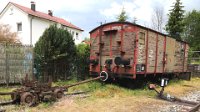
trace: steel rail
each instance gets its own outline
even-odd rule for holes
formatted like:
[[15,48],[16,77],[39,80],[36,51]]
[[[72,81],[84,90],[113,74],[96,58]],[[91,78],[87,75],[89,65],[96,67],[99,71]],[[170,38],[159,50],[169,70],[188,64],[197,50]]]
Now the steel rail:
[[9,105],[15,103],[12,101],[8,101],[10,102],[1,102],[0,105],[1,106]]
[[153,89],[158,95],[158,97],[164,100],[168,101],[173,102],[180,105],[181,104],[182,105],[186,105],[190,107],[192,107],[186,112],[194,112],[198,111],[198,110],[200,107],[200,102],[196,102],[192,101],[184,100],[177,97],[168,97],[163,94],[164,92],[164,87],[162,88],[160,92],[159,91],[154,88],[156,87],[153,87]]
[[198,104],[189,110],[189,112],[194,112],[198,111],[198,110],[200,107],[200,103]]
[[14,93],[12,92],[8,92],[6,93],[0,92],[0,95],[10,95]]
[[100,76],[92,79],[90,79],[86,80],[72,84],[71,85],[63,86],[63,88],[67,88],[71,87],[85,83],[90,82],[96,80],[98,80],[104,77]]

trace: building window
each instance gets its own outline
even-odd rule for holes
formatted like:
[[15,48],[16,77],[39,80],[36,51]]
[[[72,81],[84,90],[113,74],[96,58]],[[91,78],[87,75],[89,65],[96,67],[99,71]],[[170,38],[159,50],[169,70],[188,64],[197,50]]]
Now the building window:
[[17,23],[17,31],[22,31],[22,23],[20,22],[21,23]]
[[67,28],[63,25],[60,27],[63,29]]
[[76,33],[76,39],[78,39],[78,35],[80,34]]
[[10,15],[13,15],[13,8],[11,6],[10,11]]
[[74,31],[72,31],[72,35],[74,38]]

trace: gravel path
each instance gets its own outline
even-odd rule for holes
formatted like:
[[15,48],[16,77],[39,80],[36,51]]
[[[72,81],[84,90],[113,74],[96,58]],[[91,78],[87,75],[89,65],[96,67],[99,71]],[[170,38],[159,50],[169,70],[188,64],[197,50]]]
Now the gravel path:
[[[187,112],[189,108],[192,108],[189,106],[185,106],[173,103],[169,103],[169,104],[166,105],[168,106],[161,107],[159,110],[159,112]],[[186,95],[186,96],[180,98],[182,99],[190,101],[199,102],[200,102],[200,91],[193,91],[195,92],[191,92]],[[200,112],[200,108],[199,111],[197,112]]]
[[[85,98],[90,96],[87,94],[86,95],[87,91],[86,93],[71,95],[64,95],[64,96],[63,98],[58,100],[59,101],[54,102],[53,107],[54,108],[61,106],[69,106],[73,103],[75,98]],[[14,105],[9,105],[5,106],[0,106],[0,112],[31,112],[33,110],[35,111],[33,112],[44,112],[39,110],[34,110],[34,109],[35,108],[26,107],[28,106]],[[80,91],[75,91],[78,92],[82,92]],[[4,102],[6,101],[1,101]]]
[[[163,100],[156,99],[154,100],[150,100],[150,103],[147,103],[141,104],[141,106],[138,112],[188,112],[186,108],[185,111],[183,111],[183,108],[185,108],[185,106],[179,105],[172,102],[168,102]],[[79,107],[80,106],[75,104],[77,103],[74,103],[74,99],[79,98],[83,98],[88,97],[88,94],[80,94],[76,95],[70,95],[66,96],[58,101],[56,102],[51,106],[46,109],[41,109],[41,112],[47,112],[52,110],[57,107],[58,108],[64,108],[59,110],[66,110],[66,108],[70,111],[67,107],[71,107],[73,105],[75,109],[75,107]],[[17,106],[11,105],[13,106],[8,106],[4,107],[4,108],[0,107],[0,112],[1,112],[1,109],[5,109],[6,107],[8,110],[6,111],[11,112],[25,112],[34,111],[38,112],[40,110],[36,110],[39,108],[29,108],[21,106]],[[182,97],[179,97],[182,99],[191,101],[200,102],[200,92],[199,90],[197,91],[189,92],[189,93]],[[127,102],[127,100],[125,101],[121,101],[123,102],[119,104],[122,105],[122,104],[126,105],[125,108],[129,108],[124,110],[135,110],[135,106],[134,108],[129,107],[129,105],[128,104],[124,104],[124,102]],[[137,102],[140,104],[140,101]],[[70,110],[73,111],[73,110],[74,109]],[[199,112],[200,112],[200,110],[198,111]],[[44,110],[46,111],[43,111]]]

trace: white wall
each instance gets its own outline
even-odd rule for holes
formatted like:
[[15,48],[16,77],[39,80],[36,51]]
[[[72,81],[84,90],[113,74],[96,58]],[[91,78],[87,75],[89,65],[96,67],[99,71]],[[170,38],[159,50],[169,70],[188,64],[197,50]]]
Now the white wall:
[[[47,20],[35,17],[32,19],[32,44],[35,45],[35,44],[39,39],[41,35],[42,37],[42,35],[45,30],[46,29],[51,25],[55,24],[56,23],[48,20]],[[75,44],[77,44],[81,43],[82,40],[81,39],[82,34],[81,31],[67,27],[66,27],[68,31],[72,34],[72,32],[74,32],[73,39],[74,37]],[[78,37],[76,37],[76,33],[78,33]],[[62,25],[58,24],[58,28],[59,27]],[[30,18],[29,16],[29,20],[30,22]]]
[[[22,11],[14,6],[15,5],[9,4],[8,8],[7,6],[6,8],[0,17],[0,23],[5,24],[9,24],[11,27],[11,31],[13,32],[17,32],[19,38],[22,43],[22,44],[26,44],[30,45],[31,44],[30,31],[31,27],[30,25],[32,16]],[[33,17],[32,22],[32,45],[34,46],[37,41],[38,41],[40,36],[42,36],[42,35],[46,28],[47,28],[51,25],[56,23],[45,19],[44,19],[36,17]],[[67,30],[72,34],[73,31],[74,33],[73,37],[75,41],[75,44],[77,44],[81,43],[82,39],[82,31],[81,31],[67,27]],[[17,31],[17,23],[21,23],[20,22],[22,23],[22,31]],[[76,37],[76,33],[78,33],[78,37]],[[11,9],[13,10],[11,13]]]
[[[20,40],[23,44],[30,44],[29,34],[29,30],[28,26],[29,28],[28,20],[28,16],[26,15],[29,15],[25,13],[11,4],[8,4],[10,5],[6,8],[5,12],[3,12],[1,17],[0,18],[0,23],[3,24],[9,24],[11,26],[11,30],[12,32],[16,32],[18,33],[18,36]],[[21,23],[20,22],[22,23],[22,31],[17,32],[17,27],[17,23]],[[12,8],[12,12],[11,10]]]
[[[75,42],[75,44],[80,44],[82,41],[82,31],[74,29],[67,27],[67,29],[72,35],[72,31],[73,33],[74,31],[73,38]],[[78,37],[76,37],[76,33],[78,33]]]
[[[42,35],[46,28],[50,27],[49,26],[54,24],[55,23],[44,19],[36,18],[38,17],[33,17],[32,22],[32,45],[36,45],[35,44],[39,39],[41,35],[42,37]],[[29,16],[29,20],[30,22],[30,18]]]

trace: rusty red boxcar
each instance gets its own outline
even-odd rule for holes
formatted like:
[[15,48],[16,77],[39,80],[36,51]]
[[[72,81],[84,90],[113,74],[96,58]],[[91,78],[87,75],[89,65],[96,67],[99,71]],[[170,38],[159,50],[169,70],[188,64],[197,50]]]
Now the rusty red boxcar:
[[135,24],[128,22],[112,22],[101,25],[94,29],[90,33],[90,49],[91,47],[90,56],[90,71],[91,75],[97,75],[102,73],[107,74],[111,77],[126,77],[130,78],[135,79],[140,76],[146,77],[150,75],[154,76],[158,75],[171,74],[178,76],[184,75],[186,74],[190,74],[187,69],[188,53],[189,47],[186,42],[177,40],[167,35],[145,27]]

